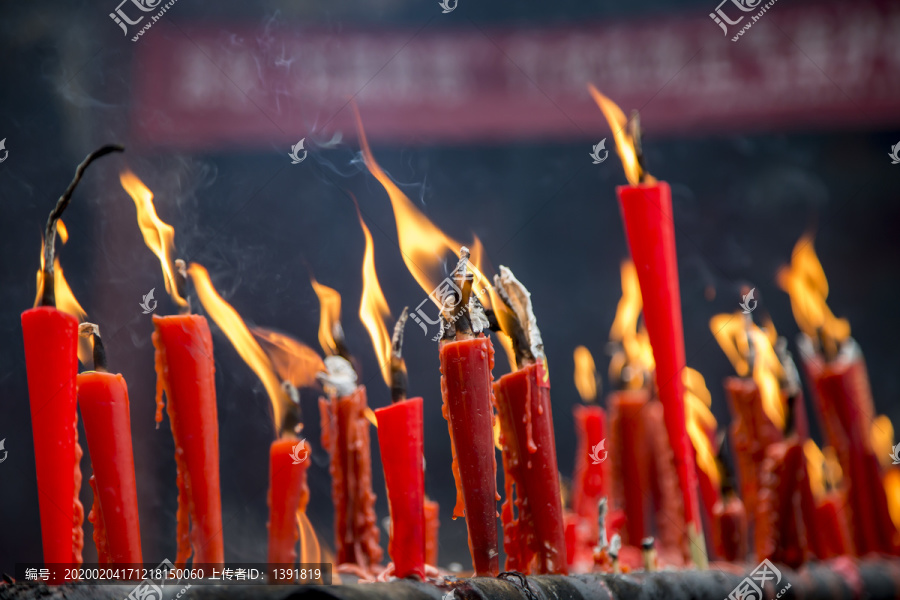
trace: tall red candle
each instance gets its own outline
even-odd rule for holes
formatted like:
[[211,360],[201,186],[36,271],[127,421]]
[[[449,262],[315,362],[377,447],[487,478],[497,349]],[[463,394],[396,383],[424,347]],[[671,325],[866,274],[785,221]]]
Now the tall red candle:
[[655,374],[659,397],[665,409],[665,423],[676,466],[683,500],[684,514],[695,562],[706,564],[705,551],[694,551],[704,545],[699,508],[697,476],[692,446],[686,430],[682,373],[686,363],[682,320],[679,282],[676,258],[673,214],[670,187],[666,182],[624,186],[616,188],[633,261],[637,271],[644,305],[643,313],[653,352],[656,367]]
[[352,394],[330,400],[320,399],[320,412],[322,420],[322,443],[330,455],[330,471],[332,479],[332,492],[335,509],[335,540],[337,564],[353,564],[368,569],[382,561],[383,552],[379,544],[379,533],[374,509],[375,495],[372,490],[372,484],[369,423],[365,416],[367,404],[366,388],[358,385]]
[[93,472],[91,483],[95,496],[90,518],[95,528],[94,537],[99,549],[104,548],[105,552],[100,553],[100,563],[138,564],[143,562],[130,419],[130,406],[126,382],[121,374],[94,371],[78,374],[77,379],[78,401],[83,421]]
[[269,478],[270,484],[268,498],[269,510],[268,565],[294,565],[297,561],[297,544],[300,537],[297,513],[306,510],[309,498],[306,473],[309,464],[310,448],[307,442],[288,437],[276,440],[270,445]]
[[163,391],[167,399],[165,406],[171,425],[174,442],[178,484],[177,543],[176,566],[182,568],[193,552],[193,562],[197,564],[224,564],[224,558],[220,489],[218,429],[212,338],[206,318],[198,315],[154,316],[153,320],[155,331],[152,338],[156,351],[155,362],[157,374],[157,423],[162,421]]
[[550,394],[549,378],[543,364],[539,362],[524,367],[502,377],[493,386],[496,405],[501,419],[505,452],[512,444],[517,447],[510,470],[503,475],[515,481],[517,494],[524,499],[519,508],[519,544],[527,544],[533,556],[529,564],[520,564],[520,570],[542,574],[567,574],[567,568],[564,521],[561,500]]
[[598,502],[607,492],[608,472],[608,464],[605,460],[599,463],[589,458],[592,450],[606,438],[606,413],[600,406],[577,405],[573,410],[575,422],[576,444],[576,462],[573,479],[572,503],[574,511],[587,526],[592,541],[596,544],[598,529]]
[[73,317],[51,306],[42,306],[25,311],[21,317],[32,422],[44,563],[80,564],[82,560],[83,534],[82,526],[84,515],[83,508],[78,498],[81,483],[80,458],[82,453],[77,441],[76,389],[78,328],[78,321]]
[[457,487],[457,504],[454,510],[454,518],[465,515],[470,550],[476,575],[482,576],[497,575],[499,571],[499,555],[496,504],[498,497],[496,486],[496,461],[493,442],[492,381],[493,348],[489,338],[480,335],[474,338],[442,342],[440,350],[441,378],[444,417],[448,423],[453,453],[453,470]]
[[423,455],[424,451],[422,397],[399,401],[389,406],[374,410],[378,423],[378,437],[385,477],[391,521],[391,534],[388,549],[394,565],[394,574],[398,577],[415,576],[424,580],[426,541],[424,502],[424,484]]

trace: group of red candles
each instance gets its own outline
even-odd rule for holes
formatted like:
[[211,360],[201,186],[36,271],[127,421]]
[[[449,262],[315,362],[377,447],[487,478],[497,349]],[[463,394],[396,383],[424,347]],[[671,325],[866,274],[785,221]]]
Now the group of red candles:
[[[474,574],[497,575],[500,569],[499,516],[508,570],[543,574],[606,566],[611,552],[607,532],[617,532],[624,546],[612,558],[635,569],[642,561],[638,548],[653,534],[662,559],[669,565],[707,564],[704,515],[717,558],[739,562],[747,558],[752,520],[757,556],[798,566],[805,558],[900,550],[882,481],[883,473],[869,440],[873,409],[862,357],[828,352],[827,335],[803,361],[830,446],[834,448],[850,488],[814,497],[804,446],[808,435],[802,397],[784,398],[789,426],[768,416],[757,382],[746,377],[727,380],[726,389],[734,418],[730,432],[741,485],[697,470],[695,450],[686,427],[684,372],[686,368],[670,189],[645,173],[635,152],[637,129],[629,130],[619,108],[590,88],[612,125],[630,184],[617,189],[627,237],[643,299],[643,315],[653,354],[655,385],[611,393],[607,412],[597,406],[577,406],[574,414],[578,445],[570,514],[563,510],[547,369],[527,292],[504,267],[491,290],[491,310],[509,313],[497,320],[516,348],[514,371],[493,381],[494,349],[479,318],[480,304],[472,295],[472,273],[466,271],[467,250],[455,274],[464,303],[449,321],[443,312],[445,332],[439,348],[443,410],[450,436],[457,496],[453,517],[465,517]],[[81,482],[76,405],[81,409],[93,470],[94,504],[90,516],[101,563],[142,563],[127,389],[123,376],[106,372],[99,335],[94,329],[95,370],[77,374],[78,320],[53,307],[55,219],[51,214],[39,304],[22,315],[35,447],[45,563],[80,563],[83,510],[77,498]],[[162,260],[167,289],[183,314],[153,317],[157,376],[157,422],[162,421],[163,393],[176,449],[178,498],[176,563],[224,563],[213,345],[206,317],[192,314],[184,291],[188,271],[196,286],[212,289],[203,268],[193,264],[187,272],[173,259],[172,229],[156,217],[150,192],[132,175],[123,173],[123,184],[137,203],[143,237]],[[320,401],[322,444],[329,454],[335,517],[335,563],[352,567],[363,577],[376,575],[383,557],[374,510],[366,387],[355,383],[355,372],[350,387],[332,387]],[[389,406],[374,410],[391,517],[389,551],[395,576],[424,578],[437,560],[437,504],[427,499],[424,488],[423,398],[405,398],[405,392]],[[305,480],[311,444],[283,431],[270,448],[269,563],[294,563],[309,495]],[[201,292],[204,306],[236,346],[247,327],[210,310]],[[246,359],[262,378],[277,370],[261,347],[253,346],[257,362]],[[499,515],[495,437],[501,450],[505,494]],[[363,138],[365,162],[383,184],[385,180]],[[609,462],[590,459],[608,438]],[[512,281],[521,295],[512,299],[497,291]],[[610,510],[602,514],[598,507],[603,497],[610,497]],[[269,376],[267,390],[274,397],[278,381]],[[325,366],[343,359],[334,351]],[[477,285],[485,281],[474,264]],[[524,338],[532,345],[521,353]]]

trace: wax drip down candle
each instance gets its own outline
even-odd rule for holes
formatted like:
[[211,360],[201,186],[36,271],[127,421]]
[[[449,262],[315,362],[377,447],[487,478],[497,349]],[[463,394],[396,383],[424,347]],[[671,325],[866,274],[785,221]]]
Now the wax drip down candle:
[[219,460],[219,432],[215,384],[215,370],[212,339],[206,317],[191,314],[190,302],[185,293],[187,273],[184,261],[174,259],[174,228],[159,219],[153,203],[153,194],[133,172],[125,171],[120,174],[121,185],[135,202],[138,224],[146,245],[159,257],[167,292],[180,311],[178,315],[153,316],[154,331],[152,339],[155,350],[157,425],[163,421],[163,408],[168,414],[175,446],[176,480],[178,491],[176,535],[177,546],[175,564],[180,569],[192,556],[195,563],[222,565],[224,561],[224,546],[221,509]]
[[65,243],[66,231],[60,220],[87,168],[93,161],[109,153],[124,151],[120,146],[104,146],[86,157],[77,167],[74,178],[57,202],[46,223],[37,279],[38,287],[34,308],[24,311],[21,316],[34,448],[44,562],[73,565],[81,564],[83,539],[83,507],[78,499],[81,483],[80,459],[82,452],[77,440],[76,379],[78,364],[78,320],[85,315],[64,279],[55,248],[57,232]]

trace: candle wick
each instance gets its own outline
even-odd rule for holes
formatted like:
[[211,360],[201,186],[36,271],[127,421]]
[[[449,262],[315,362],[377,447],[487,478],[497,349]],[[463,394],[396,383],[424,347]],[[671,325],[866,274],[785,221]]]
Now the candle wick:
[[124,147],[117,145],[106,145],[91,153],[77,166],[75,176],[57,202],[54,208],[49,215],[44,234],[44,246],[43,251],[44,265],[42,273],[41,292],[38,306],[55,306],[54,264],[55,258],[55,243],[57,232],[57,223],[70,202],[75,189],[81,180],[86,169],[95,160],[112,152],[124,152]]
[[86,322],[79,324],[78,333],[80,337],[90,338],[92,345],[93,370],[99,372],[108,372],[107,363],[107,359],[104,345],[101,339],[98,325]]
[[638,170],[638,181],[641,183],[646,183],[646,178],[647,174],[644,163],[644,156],[642,151],[640,119],[639,112],[634,110],[628,124],[629,131],[635,153]]
[[174,261],[175,273],[175,286],[177,296],[185,300],[185,304],[179,307],[179,315],[189,315],[192,313],[191,308],[191,297],[186,293],[188,276],[185,260],[179,258]]
[[402,349],[404,330],[408,317],[408,307],[405,306],[399,316],[394,328],[391,343],[390,370],[390,384],[391,398],[392,402],[398,402],[406,399],[408,384],[408,375],[404,359],[402,357]]

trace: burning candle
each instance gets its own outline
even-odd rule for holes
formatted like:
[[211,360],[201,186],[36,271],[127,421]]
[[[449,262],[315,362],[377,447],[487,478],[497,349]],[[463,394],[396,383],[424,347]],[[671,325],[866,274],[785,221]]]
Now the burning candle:
[[847,496],[851,515],[855,550],[861,555],[871,552],[900,554],[900,534],[890,518],[889,504],[883,484],[882,469],[872,449],[871,431],[874,417],[874,408],[864,360],[859,347],[850,336],[850,324],[844,319],[836,318],[826,304],[828,283],[809,236],[804,236],[795,244],[790,265],[779,270],[778,283],[790,296],[793,313],[801,332],[798,342],[826,438],[835,449],[848,483]]
[[[243,360],[261,380],[271,403],[273,423],[278,438],[270,445],[268,503],[270,508],[268,559],[270,565],[294,564],[297,559],[297,544],[303,532],[302,522],[309,499],[306,475],[311,450],[309,444],[296,436],[302,428],[295,415],[298,399],[295,388],[310,385],[315,381],[314,374],[322,362],[311,349],[286,335],[258,328],[251,332],[235,309],[216,292],[205,268],[193,262],[188,271],[203,307],[229,340]],[[317,562],[318,551],[303,547],[304,556]]]
[[83,508],[78,498],[81,483],[80,458],[82,453],[77,440],[76,389],[78,334],[78,318],[69,313],[85,315],[65,281],[55,250],[58,226],[61,238],[65,238],[65,230],[59,221],[87,167],[96,159],[112,152],[122,152],[119,146],[104,146],[86,157],[78,166],[74,177],[49,216],[44,233],[35,307],[24,312],[21,317],[32,423],[44,562],[74,565],[81,564],[83,539]]
[[514,341],[517,370],[500,378],[493,386],[495,404],[500,419],[506,496],[503,508],[505,514],[511,513],[513,482],[515,489],[518,517],[514,522],[504,517],[504,530],[514,526],[515,534],[503,537],[518,543],[518,550],[505,545],[508,557],[505,569],[542,574],[567,574],[567,567],[564,525],[550,396],[550,386],[542,340],[533,311],[530,294],[507,267],[501,266],[499,275],[495,277],[494,286],[503,302],[495,304],[495,314],[502,330]]
[[81,336],[93,339],[94,370],[77,375],[77,393],[93,470],[90,480],[95,499],[88,518],[94,526],[94,537],[100,564],[141,564],[142,560],[140,529],[130,421],[130,406],[126,382],[121,374],[112,374],[107,371],[105,354],[98,327],[85,322],[80,328]]
[[664,407],[665,423],[678,474],[689,541],[688,545],[694,563],[703,569],[707,566],[707,559],[699,508],[697,477],[693,450],[686,427],[682,372],[685,366],[685,355],[671,197],[671,192],[667,183],[657,181],[644,170],[640,150],[640,135],[636,116],[632,119],[630,131],[626,131],[627,122],[621,110],[592,86],[588,88],[610,124],[629,184],[616,188],[632,258],[635,264],[644,301],[644,315],[656,365],[655,376],[659,397]]
[[[598,503],[601,498],[607,495],[608,465],[605,460],[606,413],[601,407],[594,405],[598,394],[598,379],[592,355],[586,347],[580,345],[574,352],[575,373],[574,377],[577,390],[584,404],[576,405],[573,411],[575,420],[576,444],[576,460],[573,479],[573,489],[572,498],[574,511],[579,518],[579,526],[584,527],[588,533],[585,543],[590,549],[597,544],[598,528]],[[596,448],[597,459],[590,459]],[[574,557],[569,551],[570,565]]]
[[[160,424],[164,405],[169,418],[175,447],[178,493],[176,566],[182,568],[193,554],[194,564],[224,564],[219,468],[218,428],[212,339],[207,321],[203,316],[190,314],[190,305],[184,294],[187,275],[182,261],[174,261],[174,229],[159,219],[154,206],[152,193],[130,170],[120,174],[120,182],[135,202],[139,226],[146,244],[159,258],[163,271],[166,290],[179,308],[180,315],[153,316],[154,332],[152,339],[156,351],[155,364],[157,375],[156,399],[157,403],[156,422]],[[163,392],[168,402],[163,402]]]

